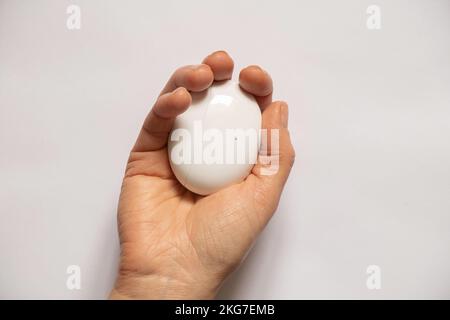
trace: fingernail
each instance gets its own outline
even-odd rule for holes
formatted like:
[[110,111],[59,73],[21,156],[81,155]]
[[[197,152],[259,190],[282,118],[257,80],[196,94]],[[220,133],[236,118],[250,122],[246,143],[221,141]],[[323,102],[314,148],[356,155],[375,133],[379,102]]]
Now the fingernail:
[[172,93],[173,95],[182,94],[183,94],[188,90],[184,87],[179,87],[175,89]]
[[280,121],[283,128],[287,128],[288,124],[288,106],[285,102],[281,102],[280,105]]

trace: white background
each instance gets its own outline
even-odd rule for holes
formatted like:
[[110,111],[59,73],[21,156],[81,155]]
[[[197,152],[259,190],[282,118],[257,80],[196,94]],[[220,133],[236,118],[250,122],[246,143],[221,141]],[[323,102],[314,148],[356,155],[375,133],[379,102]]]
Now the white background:
[[[440,1],[221,1],[41,1],[0,0],[0,298],[105,298],[111,287],[116,271],[119,247],[116,231],[116,207],[125,162],[143,119],[172,71],[180,65],[197,63],[213,50],[226,49],[236,61],[236,71],[249,64],[260,64],[272,74],[275,87],[274,98],[288,101],[291,109],[290,126],[298,157],[277,212],[243,265],[226,283],[219,298],[450,298],[450,1]],[[66,288],[66,267],[73,264],[80,265],[82,272],[82,290],[72,292]],[[382,290],[368,290],[366,286],[366,268],[374,263],[382,269]],[[81,7],[81,30],[71,31],[66,28],[66,7],[75,3]],[[381,7],[381,30],[368,30],[366,9],[372,3]]]

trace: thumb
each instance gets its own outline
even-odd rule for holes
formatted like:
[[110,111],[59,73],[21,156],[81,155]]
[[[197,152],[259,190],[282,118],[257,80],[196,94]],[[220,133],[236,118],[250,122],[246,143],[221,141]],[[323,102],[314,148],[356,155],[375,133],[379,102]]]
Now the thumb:
[[260,181],[264,187],[262,190],[265,196],[277,203],[285,183],[295,160],[295,152],[290,139],[290,135],[288,129],[288,106],[285,102],[277,101],[267,106],[263,111],[262,118],[261,146],[257,164],[254,167],[252,172]]

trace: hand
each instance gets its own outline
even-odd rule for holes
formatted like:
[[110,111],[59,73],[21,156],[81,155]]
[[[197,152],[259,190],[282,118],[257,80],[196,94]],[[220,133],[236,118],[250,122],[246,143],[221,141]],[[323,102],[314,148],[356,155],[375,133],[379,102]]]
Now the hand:
[[234,64],[229,55],[221,50],[205,58],[202,64],[180,68],[170,78],[144,122],[143,126],[129,157],[121,192],[118,210],[118,226],[121,245],[120,266],[115,286],[111,293],[111,298],[160,299],[205,299],[214,297],[226,277],[238,266],[256,238],[276,210],[282,190],[294,161],[294,153],[287,128],[288,111],[285,102],[272,102],[272,81],[269,75],[258,66],[250,66],[240,71],[239,80],[241,88],[254,95],[262,111],[262,128],[279,129],[279,151],[271,150],[269,142],[268,155],[279,157],[279,170],[273,175],[260,174],[265,165],[258,162],[244,181],[207,196],[199,196],[187,190],[177,181],[169,165],[167,149],[167,140],[175,117],[185,111],[191,103],[190,93],[206,90],[214,81],[231,79]]

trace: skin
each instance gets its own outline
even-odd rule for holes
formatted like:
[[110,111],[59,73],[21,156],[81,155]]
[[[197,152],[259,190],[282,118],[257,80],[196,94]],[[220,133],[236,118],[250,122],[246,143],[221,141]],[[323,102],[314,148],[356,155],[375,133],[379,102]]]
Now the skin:
[[[223,50],[211,54],[204,59],[202,64],[182,67],[175,71],[165,86],[145,120],[140,133],[129,157],[122,186],[118,209],[118,225],[121,247],[120,265],[115,285],[110,295],[111,299],[213,299],[226,277],[240,264],[254,241],[276,210],[282,190],[294,161],[295,155],[287,127],[288,121],[288,108],[286,102],[272,102],[273,81],[268,73],[256,65],[247,67],[238,74],[241,88],[254,95],[262,111],[262,128],[279,130],[279,151],[271,150],[270,140],[262,149],[267,149],[267,156],[279,157],[279,167],[274,175],[262,175],[262,169],[271,165],[259,160],[251,173],[244,181],[207,196],[199,196],[185,189],[176,179],[169,165],[167,150],[167,140],[175,117],[185,111],[191,103],[190,93],[206,90],[214,81],[231,79],[234,63],[230,56]],[[262,153],[258,159],[264,159]]]

